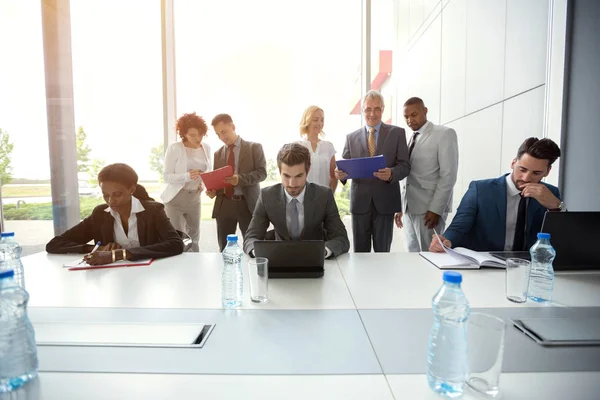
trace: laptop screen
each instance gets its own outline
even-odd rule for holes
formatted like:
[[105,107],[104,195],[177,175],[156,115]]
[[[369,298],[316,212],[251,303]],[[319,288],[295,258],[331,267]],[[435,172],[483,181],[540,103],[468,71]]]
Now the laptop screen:
[[254,242],[254,252],[256,257],[266,257],[269,261],[269,268],[288,267],[324,267],[325,248],[324,241],[320,240],[312,241],[270,241],[258,241]]
[[596,250],[600,243],[600,212],[570,212],[546,212],[542,227],[542,232],[551,234],[550,242],[556,251],[556,257],[553,263],[555,270],[573,270],[600,269],[600,253]]

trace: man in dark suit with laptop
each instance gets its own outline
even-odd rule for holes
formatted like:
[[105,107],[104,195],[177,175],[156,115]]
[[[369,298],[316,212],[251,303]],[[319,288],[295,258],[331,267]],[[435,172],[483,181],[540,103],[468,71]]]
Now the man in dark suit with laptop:
[[265,240],[268,235],[267,230],[271,222],[274,227],[274,239],[279,240],[325,240],[326,257],[337,256],[349,251],[349,242],[346,229],[341,220],[333,194],[330,188],[312,183],[306,183],[306,178],[310,168],[311,157],[307,148],[300,143],[285,144],[278,153],[277,162],[281,177],[282,183],[262,189],[244,240],[244,251],[253,256],[255,242]]
[[[560,155],[560,149],[551,139],[530,137],[522,143],[511,165],[512,172],[497,178],[471,182],[467,191],[463,197],[451,224],[440,238],[444,245],[451,247],[464,247],[477,251],[526,251],[535,243],[537,234],[540,230],[546,211],[566,211],[566,205],[561,201],[558,188],[540,181],[549,174],[552,165]],[[429,251],[438,252],[445,251],[434,236]]]

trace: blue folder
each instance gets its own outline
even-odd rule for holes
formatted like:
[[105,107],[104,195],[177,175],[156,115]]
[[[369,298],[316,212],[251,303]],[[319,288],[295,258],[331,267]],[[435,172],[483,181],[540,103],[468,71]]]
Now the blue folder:
[[348,177],[347,179],[370,178],[375,178],[373,173],[378,171],[380,169],[386,168],[386,161],[384,155],[380,155],[372,157],[337,160],[336,163],[338,169],[347,173]]

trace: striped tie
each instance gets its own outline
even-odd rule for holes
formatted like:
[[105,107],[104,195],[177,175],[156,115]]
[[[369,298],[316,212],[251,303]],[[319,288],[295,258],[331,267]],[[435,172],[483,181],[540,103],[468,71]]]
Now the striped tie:
[[372,157],[375,155],[376,144],[375,137],[375,128],[371,127],[369,131],[368,142],[368,148],[369,156]]

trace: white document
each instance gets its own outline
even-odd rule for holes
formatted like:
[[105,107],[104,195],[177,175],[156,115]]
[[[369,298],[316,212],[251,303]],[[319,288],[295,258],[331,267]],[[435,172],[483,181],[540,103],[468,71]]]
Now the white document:
[[478,269],[481,267],[506,268],[506,263],[505,261],[492,256],[487,252],[478,252],[459,247],[460,248],[452,249],[445,248],[446,253],[420,252],[420,255],[441,269]]

